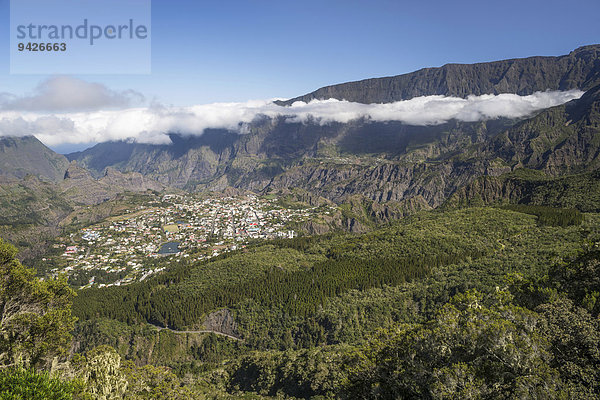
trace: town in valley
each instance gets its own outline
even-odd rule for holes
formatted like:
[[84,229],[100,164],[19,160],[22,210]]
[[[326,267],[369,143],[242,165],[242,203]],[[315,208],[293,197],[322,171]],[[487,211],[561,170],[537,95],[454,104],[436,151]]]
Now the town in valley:
[[101,222],[64,235],[53,246],[54,252],[42,260],[51,263],[55,267],[48,271],[52,275],[66,274],[71,285],[79,288],[117,286],[138,282],[162,271],[174,260],[199,261],[212,258],[224,253],[242,249],[251,241],[292,238],[299,234],[298,229],[305,223],[335,212],[335,206],[323,205],[318,207],[282,205],[274,196],[260,196],[252,195],[202,198],[194,195],[166,194],[148,203],[128,210],[122,215],[111,217]]

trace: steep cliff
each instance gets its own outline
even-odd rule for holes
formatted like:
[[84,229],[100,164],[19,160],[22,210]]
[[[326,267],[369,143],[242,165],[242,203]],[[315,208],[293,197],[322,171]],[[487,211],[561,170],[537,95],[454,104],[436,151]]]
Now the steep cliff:
[[516,167],[525,167],[535,169],[542,169],[548,173],[555,176],[568,173],[576,173],[597,169],[600,165],[600,84],[588,91],[578,100],[544,111],[535,117],[518,124],[493,139],[486,148],[486,154],[490,157],[495,155],[502,158],[507,162]]
[[314,99],[327,99],[332,98],[362,103],[386,103],[429,95],[442,95],[464,97],[471,95],[514,93],[521,95],[527,95],[537,91],[579,89],[586,90],[600,83],[600,45],[592,45],[579,48],[567,55],[556,57],[535,57],[474,64],[448,64],[438,68],[427,68],[407,74],[390,77],[369,79],[323,87],[311,93],[285,101],[277,102],[281,105],[290,105],[296,101],[308,102]]

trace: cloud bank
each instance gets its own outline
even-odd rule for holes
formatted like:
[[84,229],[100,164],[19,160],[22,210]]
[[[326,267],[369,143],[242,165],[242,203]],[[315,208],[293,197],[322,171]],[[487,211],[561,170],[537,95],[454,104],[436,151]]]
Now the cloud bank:
[[[502,117],[513,118],[522,118],[546,108],[562,104],[582,96],[583,92],[576,90],[539,92],[526,96],[510,94],[471,96],[465,99],[441,96],[427,96],[386,104],[364,104],[332,99],[326,100],[314,100],[309,103],[297,102],[288,107],[278,106],[270,100],[251,101],[243,103],[219,103],[186,107],[172,107],[158,106],[105,110],[66,112],[44,112],[35,111],[47,106],[48,102],[62,109],[76,106],[72,100],[62,102],[46,93],[55,93],[53,89],[46,90],[43,86],[39,91],[41,96],[13,100],[8,102],[15,108],[0,110],[0,136],[15,136],[34,135],[47,145],[54,146],[67,143],[85,143],[121,140],[131,140],[142,143],[163,144],[171,143],[167,133],[200,135],[208,128],[221,128],[244,133],[244,128],[258,117],[283,118],[288,122],[327,124],[335,122],[344,123],[361,118],[375,122],[396,121],[411,125],[438,125],[454,119],[462,121],[475,121]],[[111,97],[111,91],[104,97],[105,89],[87,87],[95,95],[86,101],[88,106],[96,106],[100,104],[120,104],[121,95]]]

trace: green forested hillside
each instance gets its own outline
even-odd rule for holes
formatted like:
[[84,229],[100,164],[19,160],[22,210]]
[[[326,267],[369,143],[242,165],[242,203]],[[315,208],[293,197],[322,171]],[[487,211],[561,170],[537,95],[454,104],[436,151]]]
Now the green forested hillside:
[[[79,316],[84,319],[96,316],[110,317],[127,322],[150,322],[179,329],[196,326],[207,313],[221,307],[230,307],[249,297],[265,306],[282,306],[289,315],[310,315],[328,299],[350,290],[393,285],[424,278],[432,269],[491,254],[500,248],[499,241],[514,236],[533,224],[533,218],[510,212],[491,209],[472,209],[440,213],[425,213],[414,216],[401,225],[360,235],[343,235],[315,237],[304,243],[304,239],[298,239],[260,246],[247,252],[240,252],[225,256],[218,260],[192,265],[185,262],[159,277],[143,283],[120,288],[86,290],[74,305]],[[301,245],[304,249],[303,253],[293,248]]]
[[332,398],[352,399],[391,398],[454,398],[457,393],[468,398],[598,398],[600,365],[599,280],[600,215],[547,207],[513,205],[506,207],[480,207],[420,212],[398,223],[363,234],[338,233],[259,243],[208,261],[172,263],[165,273],[130,286],[80,290],[73,301],[73,312],[79,319],[73,332],[72,355],[61,355],[58,375],[48,376],[8,368],[0,377],[5,382],[21,382],[25,391],[35,386],[67,398],[91,398],[107,391],[128,398]]
[[[207,384],[210,392],[221,390],[237,396],[252,393],[263,396],[349,398],[451,398],[452,393],[463,391],[475,398],[547,398],[593,396],[597,389],[592,383],[600,363],[598,343],[589,341],[600,334],[596,319],[600,287],[595,276],[600,227],[598,214],[578,214],[568,223],[553,223],[566,211],[554,208],[513,206],[506,208],[483,207],[418,213],[398,224],[363,234],[333,234],[277,241],[259,245],[208,262],[174,265],[165,274],[129,287],[82,290],[74,302],[74,313],[82,320],[75,334],[81,352],[100,344],[113,345],[122,356],[140,364],[151,363],[170,366],[178,376]],[[231,312],[238,341],[205,333],[157,331],[154,325],[189,331],[199,329],[212,312],[226,308]],[[589,337],[554,337],[554,330],[567,330],[568,321],[559,313],[567,312],[576,315]],[[582,356],[571,362],[579,372],[563,367],[561,353],[551,344],[582,346]]]

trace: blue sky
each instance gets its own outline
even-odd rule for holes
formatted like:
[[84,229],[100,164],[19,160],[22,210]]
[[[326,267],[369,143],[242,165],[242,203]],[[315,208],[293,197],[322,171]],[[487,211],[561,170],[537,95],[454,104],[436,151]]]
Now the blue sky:
[[[600,42],[599,1],[510,0],[501,2],[448,0],[419,2],[414,1],[269,1],[263,0],[241,1],[153,0],[152,7],[152,75],[99,75],[79,76],[86,80],[103,83],[115,90],[134,89],[165,104],[181,106],[202,103],[296,96],[325,85],[366,78],[401,74],[425,67],[442,65],[451,62],[467,63],[536,55],[560,55],[582,45]],[[41,75],[9,75],[9,45],[8,40],[9,0],[0,0],[0,66],[0,92],[25,94],[48,76]]]

